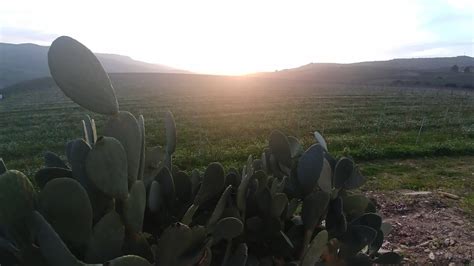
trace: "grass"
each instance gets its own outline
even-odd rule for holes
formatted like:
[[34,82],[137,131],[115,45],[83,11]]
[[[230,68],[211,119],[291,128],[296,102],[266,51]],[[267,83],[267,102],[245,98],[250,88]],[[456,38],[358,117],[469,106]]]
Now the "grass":
[[424,189],[431,190],[441,189],[445,191],[465,196],[474,191],[474,156],[450,157],[442,156],[434,158],[402,159],[379,160],[367,162],[363,162],[361,166],[361,171],[368,177],[368,181],[365,187],[376,190],[388,190],[407,189],[420,190]]
[[[415,189],[447,188],[462,189],[461,182],[457,179],[459,172],[446,166],[450,159],[439,161],[441,165],[428,165],[445,156],[465,156],[472,162],[474,151],[474,96],[473,92],[423,88],[417,89],[372,87],[366,86],[319,86],[306,82],[227,77],[136,74],[118,74],[112,75],[121,109],[145,116],[147,146],[162,145],[164,141],[164,128],[162,119],[165,111],[169,109],[174,113],[177,124],[178,144],[174,162],[180,169],[187,170],[195,168],[203,169],[209,162],[220,161],[227,167],[241,167],[249,154],[258,156],[267,144],[267,137],[273,129],[279,129],[290,135],[300,138],[306,147],[314,142],[312,132],[316,130],[322,132],[328,142],[331,153],[337,155],[350,155],[362,164],[364,172],[371,177],[377,176],[370,185],[386,189],[408,188]],[[67,141],[82,136],[80,119],[87,113],[95,119],[100,133],[106,117],[90,113],[70,101],[56,88],[37,89],[33,88],[5,92],[6,98],[0,102],[0,155],[11,169],[19,169],[31,177],[42,164],[42,152],[50,150],[63,155]],[[431,157],[420,161],[420,166],[402,163],[404,159]],[[382,171],[389,173],[390,178],[381,176]],[[472,182],[472,176],[467,175],[468,182]],[[472,191],[472,183],[467,188]],[[426,169],[427,175],[421,174]]]
[[380,190],[399,190],[403,189],[437,191],[442,191],[452,193],[461,197],[461,206],[474,218],[474,156],[465,156],[459,157],[453,156],[449,157],[445,156],[430,158],[404,159],[377,160],[368,162],[362,162],[360,167],[362,172],[367,176],[368,180],[362,189],[375,191]]

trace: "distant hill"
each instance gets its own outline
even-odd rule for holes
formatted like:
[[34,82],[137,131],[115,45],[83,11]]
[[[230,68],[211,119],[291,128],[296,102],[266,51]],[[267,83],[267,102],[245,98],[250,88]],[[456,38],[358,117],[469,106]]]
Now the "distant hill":
[[[50,76],[47,60],[47,52],[49,47],[45,46],[41,46],[34,44],[18,44],[0,43],[0,88],[6,87],[13,84],[24,81],[38,78]],[[140,72],[173,73],[190,73],[187,71],[177,69],[163,65],[153,64],[143,62],[135,60],[127,56],[112,54],[102,54],[98,53],[96,55],[108,73]]]
[[[448,86],[446,85],[461,87],[474,87],[474,58],[466,56],[459,56],[457,57],[432,58],[395,59],[387,61],[377,61],[346,64],[324,63],[312,63],[296,68],[272,72],[254,74],[253,76],[281,79],[313,81],[319,83],[361,84],[412,85],[441,86]],[[453,65],[459,66],[459,72],[455,73],[450,70]],[[463,73],[464,68],[470,66],[471,68],[471,73]]]
[[386,68],[397,69],[414,70],[437,71],[448,70],[454,65],[459,65],[462,69],[466,66],[474,66],[474,58],[467,56],[458,56],[456,57],[449,57],[427,58],[416,58],[398,59],[394,59],[386,61],[376,61],[356,63],[351,65],[360,66],[369,66]]

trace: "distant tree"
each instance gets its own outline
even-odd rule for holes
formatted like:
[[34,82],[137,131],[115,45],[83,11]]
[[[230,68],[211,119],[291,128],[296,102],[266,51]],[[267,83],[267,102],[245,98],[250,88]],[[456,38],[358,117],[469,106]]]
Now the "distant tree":
[[459,72],[459,68],[456,64],[452,66],[451,69],[452,72]]
[[464,69],[464,73],[470,73],[471,71],[471,67],[470,66],[466,66]]

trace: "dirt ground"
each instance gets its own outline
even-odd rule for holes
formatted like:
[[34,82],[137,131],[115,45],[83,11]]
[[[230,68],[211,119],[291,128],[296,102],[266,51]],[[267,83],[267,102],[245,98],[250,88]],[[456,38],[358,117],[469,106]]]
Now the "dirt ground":
[[392,231],[385,239],[382,249],[388,251],[393,250],[404,256],[403,264],[418,265],[474,265],[474,226],[472,215],[459,207],[459,199],[454,195],[436,191],[430,192],[399,191],[378,193],[368,191],[367,195],[375,200],[384,220],[392,225]]

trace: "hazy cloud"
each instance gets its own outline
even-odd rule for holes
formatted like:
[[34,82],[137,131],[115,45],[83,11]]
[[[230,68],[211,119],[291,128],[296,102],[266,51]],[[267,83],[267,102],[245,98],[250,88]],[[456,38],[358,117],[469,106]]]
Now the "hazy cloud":
[[396,48],[391,51],[395,57],[440,57],[447,56],[468,55],[472,56],[474,53],[474,41],[466,42],[441,42],[429,43],[410,45],[405,46]]
[[189,1],[181,0],[165,0],[161,1],[133,0],[118,1],[110,0],[83,0],[74,4],[61,0],[15,0],[3,2],[0,11],[0,40],[4,42],[29,42],[47,45],[58,35],[68,35],[77,39],[94,51],[127,55],[139,60],[164,64],[201,73],[235,74],[295,67],[312,62],[332,62],[345,63],[406,57],[474,55],[474,0],[359,0],[355,1],[341,0],[280,0],[236,0],[232,1],[212,0]]
[[58,34],[47,33],[47,32],[29,29],[24,28],[8,27],[0,27],[0,42],[13,43],[34,43],[42,45],[49,45],[53,40],[59,36]]

